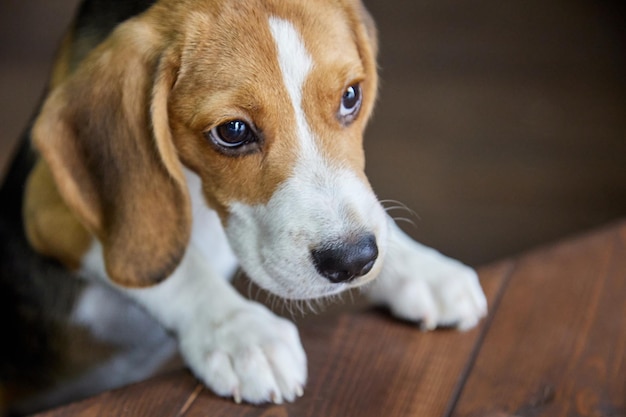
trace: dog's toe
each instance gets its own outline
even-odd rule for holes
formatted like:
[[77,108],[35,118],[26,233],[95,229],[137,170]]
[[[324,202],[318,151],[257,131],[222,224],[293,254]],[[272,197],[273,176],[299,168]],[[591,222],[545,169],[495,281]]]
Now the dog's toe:
[[181,340],[181,350],[193,372],[200,379],[218,395],[233,398],[236,403],[244,401],[256,404],[269,402],[279,404],[285,401],[292,401],[302,394],[307,375],[306,357],[300,342],[296,327],[290,322],[274,315],[264,308],[256,305],[230,316],[228,321],[212,328],[209,334],[198,329],[200,335],[190,335]]
[[406,320],[419,323],[421,330],[431,330],[437,327],[455,327],[461,330],[466,330],[475,326],[487,313],[487,302],[476,274],[472,269],[454,261],[443,260],[436,268],[432,265],[426,270],[410,263],[404,267],[395,266],[392,273],[378,278],[383,282],[376,283],[367,291],[374,302],[388,306],[394,316]]

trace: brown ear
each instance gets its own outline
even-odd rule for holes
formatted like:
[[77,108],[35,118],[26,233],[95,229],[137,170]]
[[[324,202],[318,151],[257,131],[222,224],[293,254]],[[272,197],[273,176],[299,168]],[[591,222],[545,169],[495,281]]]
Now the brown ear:
[[122,25],[80,65],[76,72],[50,94],[33,128],[33,141],[50,168],[60,193],[72,211],[102,243],[107,273],[114,282],[127,286],[147,286],[165,279],[181,261],[189,238],[191,220],[189,199],[183,172],[171,139],[167,116],[167,99],[175,77],[175,63],[164,49],[157,34],[145,22],[131,21]]

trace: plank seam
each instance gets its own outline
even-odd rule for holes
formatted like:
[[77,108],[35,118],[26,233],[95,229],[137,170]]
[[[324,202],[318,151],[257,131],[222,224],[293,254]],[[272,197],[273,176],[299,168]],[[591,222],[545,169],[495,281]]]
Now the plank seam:
[[519,264],[519,258],[515,258],[510,261],[510,265],[502,275],[503,281],[494,298],[493,304],[482,328],[470,353],[466,364],[460,375],[459,379],[452,393],[448,406],[443,414],[443,417],[451,417],[456,407],[465,386],[473,369],[484,342],[499,309],[501,302],[508,287],[512,277],[517,269]]
[[177,413],[175,417],[183,417],[187,412],[198,397],[200,393],[203,389],[204,387],[202,383],[198,383],[193,391],[186,400],[185,402]]

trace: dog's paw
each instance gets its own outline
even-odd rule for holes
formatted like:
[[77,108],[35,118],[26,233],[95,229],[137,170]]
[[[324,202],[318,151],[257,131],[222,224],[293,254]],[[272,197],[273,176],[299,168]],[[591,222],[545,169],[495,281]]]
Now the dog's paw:
[[487,312],[487,303],[476,274],[472,269],[465,267],[456,268],[443,268],[437,271],[420,272],[418,268],[413,270],[411,275],[400,275],[393,277],[380,277],[394,282],[383,285],[377,285],[372,287],[369,292],[373,301],[388,306],[393,315],[404,320],[419,322],[423,330],[431,330],[439,326],[454,326],[461,330],[465,330],[474,327]]
[[248,304],[242,309],[236,310],[219,322],[199,321],[180,335],[181,353],[194,374],[218,395],[233,398],[237,403],[244,401],[257,404],[269,402],[280,403],[293,400],[302,395],[307,376],[306,356],[300,341],[297,329],[294,324],[287,320],[276,316],[264,307],[256,304]]
[[474,326],[487,314],[487,301],[474,270],[429,248],[423,246],[403,235],[390,248],[381,274],[372,285],[365,289],[366,293],[373,302],[387,306],[393,315],[401,319],[419,323],[424,330],[430,330],[440,326],[454,326],[463,331]]

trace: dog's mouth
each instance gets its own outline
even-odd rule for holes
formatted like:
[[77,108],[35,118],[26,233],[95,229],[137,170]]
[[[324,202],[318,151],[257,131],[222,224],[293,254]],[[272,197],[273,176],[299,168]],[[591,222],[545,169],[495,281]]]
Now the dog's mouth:
[[278,271],[274,268],[271,268],[262,275],[253,275],[249,274],[250,278],[263,288],[273,294],[285,299],[292,300],[308,300],[326,298],[330,298],[344,292],[367,284],[377,278],[381,268],[382,260],[374,260],[367,273],[357,276],[352,276],[348,279],[338,281],[321,274],[314,266],[311,270],[315,272],[310,273],[294,272],[293,275]]
[[371,233],[350,233],[347,238],[326,240],[321,244],[310,245],[306,243],[309,239],[298,239],[298,233],[277,233],[277,236],[264,236],[254,231],[259,228],[255,223],[242,227],[229,227],[231,239],[235,239],[240,243],[234,245],[242,267],[250,279],[267,291],[282,298],[294,300],[303,300],[330,297],[345,291],[368,283],[375,279],[381,270],[386,248],[386,223],[382,222],[383,226]]
[[384,210],[367,184],[351,171],[339,169],[318,174],[300,171],[282,185],[265,204],[251,205],[236,202],[231,204],[226,230],[231,246],[237,255],[244,271],[257,285],[281,297],[291,299],[309,299],[328,296],[365,284],[376,277],[381,268],[387,244],[387,217]]

